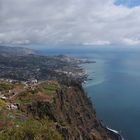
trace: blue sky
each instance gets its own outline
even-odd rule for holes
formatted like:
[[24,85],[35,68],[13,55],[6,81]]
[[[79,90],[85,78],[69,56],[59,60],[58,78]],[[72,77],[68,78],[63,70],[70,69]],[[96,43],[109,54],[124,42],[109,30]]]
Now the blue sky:
[[140,0],[116,0],[116,4],[118,5],[122,4],[120,5],[124,5],[132,8],[132,7],[139,6],[140,4]]

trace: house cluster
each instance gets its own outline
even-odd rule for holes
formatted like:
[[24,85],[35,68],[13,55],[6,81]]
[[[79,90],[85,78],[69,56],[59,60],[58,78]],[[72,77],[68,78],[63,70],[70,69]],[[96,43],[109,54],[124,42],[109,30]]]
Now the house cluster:
[[[9,79],[0,79],[0,82],[3,83],[8,83],[17,84],[19,83],[24,85],[24,89],[14,89],[2,91],[0,91],[0,99],[4,101],[6,101],[13,98],[17,95],[22,92],[27,88],[31,88],[32,89],[37,85],[38,81],[37,79],[33,79],[26,81],[20,81]],[[9,110],[18,109],[18,105],[16,104],[9,103],[8,102],[7,107]]]

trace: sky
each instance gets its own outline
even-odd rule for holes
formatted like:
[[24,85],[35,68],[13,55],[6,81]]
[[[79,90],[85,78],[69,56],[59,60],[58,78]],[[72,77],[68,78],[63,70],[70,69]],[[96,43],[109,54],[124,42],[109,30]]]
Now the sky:
[[131,8],[136,6],[140,5],[140,0],[116,0],[115,4],[116,3],[118,5],[120,5],[121,4]]
[[0,0],[0,44],[9,44],[14,45],[27,44],[56,44],[54,45],[69,44],[96,45],[96,46],[107,45],[113,45],[117,46],[121,45],[128,46],[140,46],[140,0]]

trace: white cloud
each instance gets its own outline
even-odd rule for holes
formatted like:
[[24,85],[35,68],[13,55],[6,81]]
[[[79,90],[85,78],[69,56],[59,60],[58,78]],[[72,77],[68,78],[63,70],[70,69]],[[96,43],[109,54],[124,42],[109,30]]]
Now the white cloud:
[[112,44],[108,41],[100,40],[95,40],[97,41],[90,42],[86,42],[81,45],[93,45],[91,46],[96,45],[108,45]]
[[129,45],[134,46],[140,45],[140,40],[127,38],[124,38],[123,40],[125,44]]
[[114,44],[135,45],[139,45],[140,35],[140,6],[131,9],[124,6],[119,6],[115,5],[113,0],[26,0],[22,1],[18,0],[0,0],[0,41],[3,45],[5,43],[12,44],[45,43],[53,43],[80,44],[105,45]]

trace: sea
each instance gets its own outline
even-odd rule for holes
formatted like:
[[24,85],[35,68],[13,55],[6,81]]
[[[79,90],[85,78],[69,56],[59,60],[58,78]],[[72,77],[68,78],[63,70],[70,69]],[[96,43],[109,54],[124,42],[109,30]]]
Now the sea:
[[97,48],[79,49],[78,48],[74,49],[50,49],[41,51],[46,54],[52,55],[65,54],[63,55],[74,56],[80,58],[84,58],[96,61],[96,63],[91,63],[82,65],[88,74],[88,79],[83,86],[88,95],[92,99],[93,105],[96,109],[97,117],[102,120],[105,125],[112,129],[119,131],[123,136],[125,140],[140,140],[140,49],[136,48],[114,47],[107,47],[101,48]]

